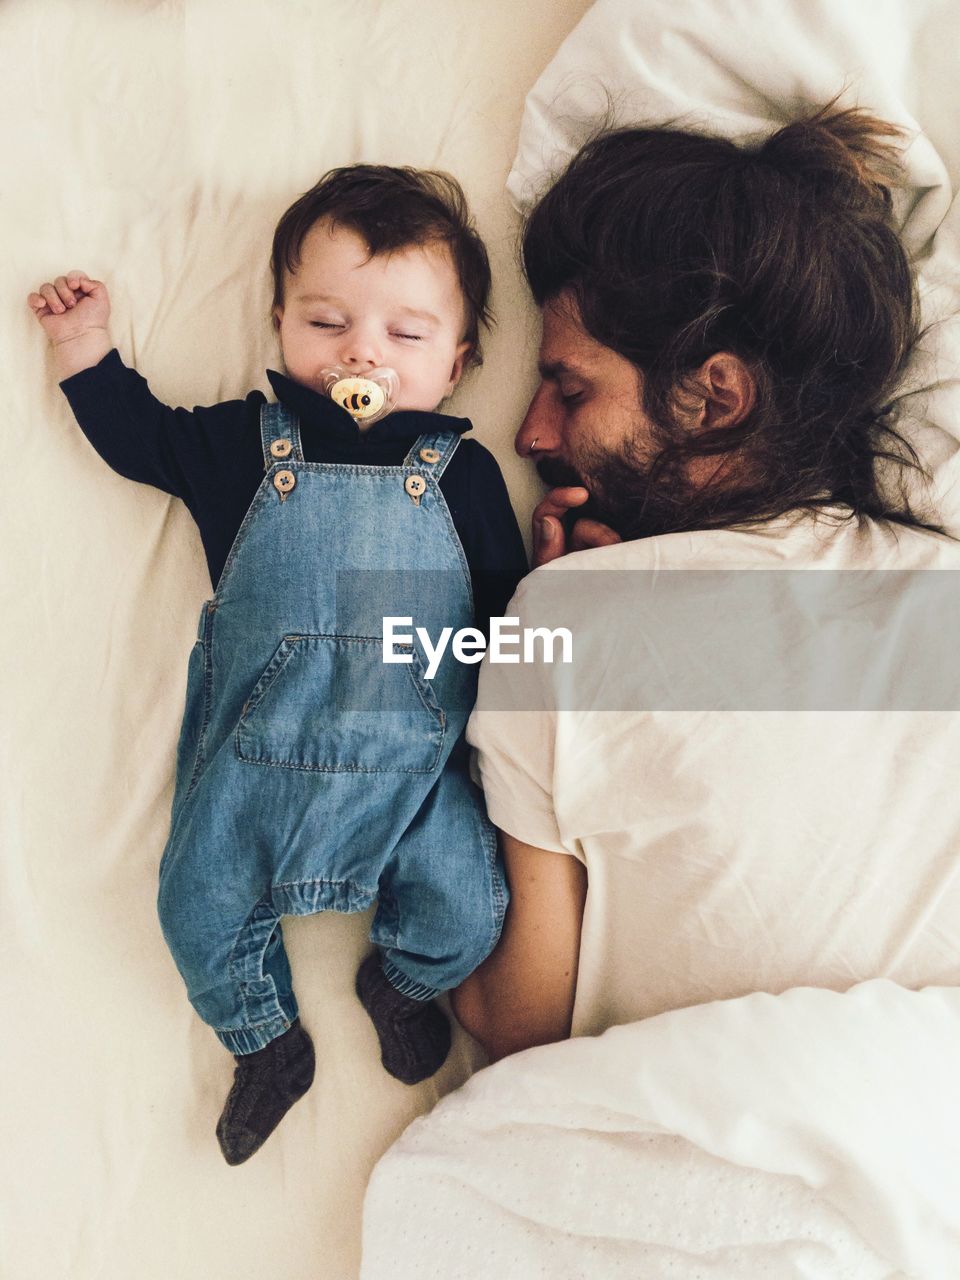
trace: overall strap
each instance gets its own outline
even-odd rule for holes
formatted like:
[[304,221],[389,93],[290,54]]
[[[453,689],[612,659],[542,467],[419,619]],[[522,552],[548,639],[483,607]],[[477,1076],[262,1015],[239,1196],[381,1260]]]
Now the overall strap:
[[279,463],[304,462],[301,442],[299,420],[287,407],[279,403],[270,403],[262,405],[260,413],[261,434],[265,471]]
[[406,468],[413,468],[425,475],[430,473],[438,482],[460,443],[460,436],[454,431],[439,431],[421,435],[413,444],[402,464]]

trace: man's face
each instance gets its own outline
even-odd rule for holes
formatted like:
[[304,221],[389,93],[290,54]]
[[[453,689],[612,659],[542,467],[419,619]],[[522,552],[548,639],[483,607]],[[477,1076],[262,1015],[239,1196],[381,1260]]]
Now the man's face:
[[394,369],[399,377],[398,409],[432,410],[453,390],[462,372],[468,344],[463,341],[464,305],[454,265],[444,245],[414,246],[372,258],[361,235],[321,219],[305,236],[298,271],[284,274],[284,304],[274,311],[286,369],[291,379],[319,391],[321,371],[338,365],[359,377],[380,365]]
[[520,456],[533,456],[540,476],[550,485],[584,485],[591,496],[587,507],[577,508],[577,516],[588,515],[609,524],[624,536],[638,536],[623,520],[645,503],[644,478],[661,450],[660,432],[641,407],[641,375],[628,360],[592,338],[582,327],[575,303],[565,294],[544,306],[539,365],[541,381],[515,439],[515,447]]

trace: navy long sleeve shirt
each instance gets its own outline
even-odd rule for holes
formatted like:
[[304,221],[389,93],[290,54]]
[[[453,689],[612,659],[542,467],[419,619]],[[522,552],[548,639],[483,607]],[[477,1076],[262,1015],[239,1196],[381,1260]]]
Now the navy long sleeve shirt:
[[[241,399],[190,410],[165,406],[151,392],[146,381],[112,350],[102,361],[60,383],[84,435],[112,469],[129,479],[149,484],[183,500],[198,525],[213,585],[218,582],[230,549],[264,474],[259,411],[267,398],[258,390]],[[528,566],[521,536],[496,459],[476,440],[463,440],[439,481],[472,576],[477,624],[486,632],[490,616],[500,616]],[[472,428],[467,419],[419,411],[397,411],[362,432],[347,412],[327,398],[272,370],[266,373],[277,398],[299,417],[304,458],[309,462],[400,466],[418,436],[444,428],[463,435]]]

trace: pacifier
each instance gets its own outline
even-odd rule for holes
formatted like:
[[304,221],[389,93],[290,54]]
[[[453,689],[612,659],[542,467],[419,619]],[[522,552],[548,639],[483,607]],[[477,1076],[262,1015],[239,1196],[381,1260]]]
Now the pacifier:
[[360,426],[366,427],[386,416],[395,406],[399,391],[399,377],[393,369],[386,367],[377,367],[361,376],[355,375],[341,367],[331,367],[320,372],[320,390],[348,412]]

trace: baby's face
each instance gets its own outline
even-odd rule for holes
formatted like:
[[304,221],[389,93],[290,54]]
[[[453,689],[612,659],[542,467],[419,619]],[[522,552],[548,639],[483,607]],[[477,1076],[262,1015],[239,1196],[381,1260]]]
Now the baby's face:
[[301,384],[319,391],[322,370],[337,365],[358,376],[381,365],[393,368],[399,377],[399,396],[395,408],[433,411],[459,382],[469,344],[463,341],[465,310],[456,272],[445,246],[411,247],[371,258],[361,235],[323,219],[312,227],[303,241],[299,270],[285,275],[283,305],[274,311],[287,375]]

